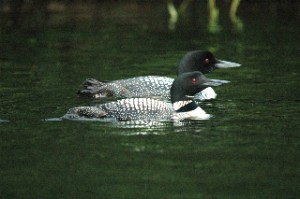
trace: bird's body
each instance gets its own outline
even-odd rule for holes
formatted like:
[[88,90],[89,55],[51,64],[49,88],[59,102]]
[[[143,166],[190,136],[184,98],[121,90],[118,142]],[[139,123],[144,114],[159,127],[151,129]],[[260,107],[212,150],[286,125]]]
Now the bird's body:
[[105,120],[109,120],[113,119],[117,121],[131,121],[146,120],[150,121],[173,120],[179,120],[190,119],[194,120],[201,119],[208,119],[210,115],[203,111],[192,98],[196,93],[210,86],[219,86],[221,83],[208,79],[200,72],[190,72],[181,74],[174,80],[170,89],[171,97],[171,102],[168,102],[157,99],[149,98],[129,98],[92,106],[86,106],[71,108],[64,117],[66,119],[70,118],[74,119],[87,118],[95,118]]
[[[78,91],[79,95],[101,99],[110,97],[119,98],[142,97],[150,97],[155,98],[170,99],[170,89],[174,80],[173,78],[162,76],[141,76],[137,77],[110,81],[99,81],[95,79],[87,79],[84,83],[84,89]],[[193,51],[186,54],[181,61],[178,70],[178,75],[187,72],[199,71],[203,73],[209,73],[218,68],[224,68],[237,67],[241,65],[233,62],[222,61],[215,58],[213,54],[207,51]],[[196,96],[197,99],[212,99],[216,97],[216,94],[211,87],[208,92],[202,91],[203,93],[199,92]],[[227,83],[230,81],[222,80],[218,80],[223,83]]]

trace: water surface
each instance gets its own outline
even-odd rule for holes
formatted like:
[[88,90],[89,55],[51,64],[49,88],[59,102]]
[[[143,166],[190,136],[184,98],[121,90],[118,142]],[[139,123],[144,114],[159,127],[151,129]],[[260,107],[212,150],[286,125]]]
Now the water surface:
[[[21,11],[16,5],[13,12],[9,5],[1,0],[0,65],[0,145],[1,149],[0,168],[0,198],[7,198],[286,198],[295,198],[299,197],[300,173],[300,138],[299,120],[300,116],[299,67],[299,3],[295,1],[262,2],[245,0],[240,3],[236,15],[230,12],[230,1],[211,6],[209,12],[206,1],[197,1],[185,4],[177,3],[134,1],[125,2],[81,3],[68,4],[49,1],[41,4],[23,3]],[[62,116],[70,107],[93,104],[92,100],[78,98],[76,94],[85,78],[90,77],[110,80],[151,74],[175,77],[180,58],[187,52],[196,49],[207,49],[213,52],[218,58],[241,63],[243,67],[226,70],[218,70],[207,77],[228,80],[232,82],[216,89],[217,99],[201,103],[200,106],[215,117],[206,121],[188,121],[178,125],[168,122],[161,126],[143,127],[121,127],[99,122],[76,122],[72,121],[46,122],[44,118],[56,118]],[[179,12],[174,15],[174,8]]]

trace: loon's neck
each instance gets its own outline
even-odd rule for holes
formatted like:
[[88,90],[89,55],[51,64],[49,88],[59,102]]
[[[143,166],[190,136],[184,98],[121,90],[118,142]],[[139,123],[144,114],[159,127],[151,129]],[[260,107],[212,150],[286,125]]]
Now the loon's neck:
[[173,102],[173,107],[175,111],[175,112],[179,113],[177,112],[186,112],[191,111],[197,108],[199,106],[192,100],[186,100],[182,101],[178,101],[174,103]]
[[186,101],[178,101],[174,103],[173,102],[173,107],[175,111],[175,112],[172,117],[172,119],[177,120],[191,119],[194,120],[205,120],[210,118],[211,116],[198,106],[194,100],[188,100]]

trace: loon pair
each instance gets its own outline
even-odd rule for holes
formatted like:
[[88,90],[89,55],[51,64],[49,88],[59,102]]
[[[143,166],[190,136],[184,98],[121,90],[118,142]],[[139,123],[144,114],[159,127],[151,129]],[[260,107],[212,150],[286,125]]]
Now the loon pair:
[[128,98],[93,106],[86,106],[71,108],[63,118],[64,119],[87,119],[85,118],[96,119],[122,121],[128,122],[129,121],[142,121],[147,122],[151,121],[178,120],[188,119],[199,120],[207,119],[211,116],[200,108],[194,100],[193,97],[196,93],[210,86],[218,86],[222,84],[217,80],[208,79],[201,73],[197,71],[180,74],[174,81],[170,89],[171,97],[171,103],[169,102],[159,100],[150,98]]
[[[153,97],[165,99],[170,100],[170,89],[174,79],[172,78],[161,76],[139,76],[141,77],[136,77],[125,79],[110,81],[99,81],[95,79],[87,79],[84,83],[84,89],[78,92],[79,95],[101,99],[109,97],[123,98],[138,97]],[[216,69],[221,68],[226,68],[239,67],[241,64],[216,59],[212,53],[208,51],[201,51],[192,51],[188,53],[184,56],[180,62],[178,69],[178,75],[187,72],[199,71],[205,74],[209,73]],[[195,99],[203,100],[206,99],[214,99],[216,96],[216,94],[212,88],[208,88],[199,93],[195,95]],[[230,81],[218,80],[222,83],[227,83]]]
[[[94,97],[133,97],[112,102],[93,106],[76,107],[69,110],[63,119],[82,119],[86,118],[113,119],[117,121],[147,121],[166,120],[171,119],[175,120],[192,119],[207,119],[211,116],[200,108],[194,100],[194,96],[199,92],[211,86],[217,86],[227,82],[224,81],[208,79],[201,73],[208,73],[217,68],[234,67],[240,66],[239,64],[231,62],[217,60],[210,52],[193,51],[187,54],[180,63],[178,73],[178,77],[174,80],[170,78],[157,76],[152,76],[138,77],[104,83],[93,79],[88,79],[85,84],[86,88],[78,93]],[[158,90],[160,95],[167,98],[170,97],[171,103],[154,99],[148,97],[158,96]]]

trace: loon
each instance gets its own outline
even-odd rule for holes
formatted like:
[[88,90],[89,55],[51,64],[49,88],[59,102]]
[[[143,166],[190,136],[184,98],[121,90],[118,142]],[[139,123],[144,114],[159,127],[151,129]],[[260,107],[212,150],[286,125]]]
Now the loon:
[[[109,81],[99,81],[95,79],[91,78],[85,80],[84,84],[84,89],[77,92],[81,96],[92,97],[98,99],[113,97],[118,98],[141,97],[155,97],[170,100],[170,89],[174,79],[169,77],[161,76],[140,76],[138,77]],[[227,68],[238,67],[242,64],[216,59],[212,53],[208,51],[203,51],[197,50],[195,51],[190,51],[184,56],[180,62],[178,70],[178,75],[186,72],[199,71],[205,74],[209,73],[216,69],[221,68]],[[200,100],[211,99],[216,98],[216,94],[213,89],[209,87],[196,95],[195,98]],[[218,80],[222,83],[227,83],[230,81],[222,80]]]
[[92,106],[84,106],[71,108],[61,119],[68,119],[72,120],[77,119],[96,119],[112,121],[123,122],[130,121],[128,122],[141,121],[157,121],[174,120],[176,121],[188,119],[193,120],[202,120],[209,119],[210,115],[200,108],[193,98],[196,93],[210,86],[218,86],[222,84],[218,81],[207,79],[201,72],[195,71],[180,74],[173,82],[170,89],[171,97],[171,103],[157,99],[149,98],[127,98]]

